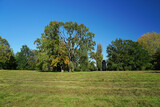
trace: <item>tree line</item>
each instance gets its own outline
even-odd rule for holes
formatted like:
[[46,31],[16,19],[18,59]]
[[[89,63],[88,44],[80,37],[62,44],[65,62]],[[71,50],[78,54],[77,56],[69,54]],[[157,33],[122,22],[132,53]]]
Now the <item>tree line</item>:
[[[79,24],[76,22],[65,22],[51,21],[46,27],[45,25],[44,33],[42,33],[40,38],[36,39],[34,43],[37,47],[35,50],[31,50],[27,45],[23,45],[20,52],[14,54],[12,49],[10,47],[8,41],[0,36],[0,69],[10,69],[29,70],[52,71],[58,71],[62,72],[67,71],[71,72],[76,71],[97,71],[95,70],[102,71],[102,62],[103,58],[102,51],[102,45],[98,42],[96,52],[94,52],[94,47],[96,43],[94,39],[95,34],[89,31],[89,29],[83,24]],[[106,64],[107,70],[120,70],[124,71],[129,70],[160,70],[160,33],[151,32],[153,33],[148,33],[141,36],[137,41],[117,39],[107,46],[106,53],[107,51],[107,60],[106,58],[107,66]]]

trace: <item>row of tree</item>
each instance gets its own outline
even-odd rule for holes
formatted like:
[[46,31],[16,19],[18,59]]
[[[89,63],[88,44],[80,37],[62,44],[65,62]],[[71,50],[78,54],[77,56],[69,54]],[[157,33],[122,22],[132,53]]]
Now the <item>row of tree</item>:
[[[15,64],[13,69],[38,69],[42,71],[61,71],[61,72],[65,71],[69,71],[71,72],[75,70],[77,71],[81,71],[96,70],[96,67],[93,61],[89,61],[91,57],[91,53],[93,53],[94,47],[96,43],[93,39],[95,34],[91,32],[89,32],[89,30],[84,24],[80,24],[71,22],[66,22],[66,23],[55,21],[51,21],[45,28],[44,32],[41,36],[41,38],[39,38],[34,42],[37,46],[37,50],[31,50],[25,45],[22,46],[21,51],[11,56],[14,56]],[[5,68],[4,68],[3,64],[1,64],[1,69],[10,69],[9,67]],[[11,50],[9,44],[8,45],[8,50],[12,51]],[[2,63],[6,63],[3,59]],[[5,59],[10,59],[10,56]],[[0,45],[3,46],[3,43]],[[5,50],[1,50],[3,51],[2,54]],[[1,56],[4,57],[4,55]]]
[[143,35],[139,38],[137,42],[135,42],[131,40],[127,40],[117,39],[110,44],[107,48],[108,57],[107,64],[107,69],[110,70],[144,70],[149,69],[156,70],[160,70],[160,34],[154,32],[152,33],[148,33]]
[[[38,46],[36,50],[32,50],[27,47],[27,45],[23,45],[20,52],[16,52],[15,56],[7,40],[0,37],[0,69],[22,69],[20,70],[37,69],[43,71],[62,71],[60,72],[68,71],[72,72],[73,71],[93,71],[97,70],[102,71],[102,62],[103,58],[102,51],[102,45],[99,43],[97,46],[97,50],[98,51],[94,52],[94,47],[96,44],[94,40],[94,33],[90,32],[88,28],[84,24],[80,24],[71,22],[66,22],[66,23],[55,21],[51,21],[45,28],[42,34],[40,39],[39,37],[34,43]],[[107,70],[136,70],[155,69],[159,69],[160,59],[160,34],[154,32],[152,33],[148,33],[140,37],[137,42],[131,40],[127,40],[117,39],[110,44],[107,48],[108,59],[107,60]]]

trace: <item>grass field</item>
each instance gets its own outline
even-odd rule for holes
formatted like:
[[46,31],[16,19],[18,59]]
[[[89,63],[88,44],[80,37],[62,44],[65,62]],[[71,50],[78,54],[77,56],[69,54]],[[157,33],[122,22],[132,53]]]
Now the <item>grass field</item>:
[[156,107],[160,107],[160,72],[146,71],[119,71],[89,72],[58,73],[50,72],[26,71],[0,71],[0,106],[7,106],[26,107],[30,106],[33,107],[37,107],[64,106],[70,106],[68,107],[77,106],[83,106],[87,107],[94,106],[101,106],[113,107],[111,106],[120,107],[129,107],[127,106],[133,107],[137,106],[141,107],[144,106],[149,107],[151,106]]

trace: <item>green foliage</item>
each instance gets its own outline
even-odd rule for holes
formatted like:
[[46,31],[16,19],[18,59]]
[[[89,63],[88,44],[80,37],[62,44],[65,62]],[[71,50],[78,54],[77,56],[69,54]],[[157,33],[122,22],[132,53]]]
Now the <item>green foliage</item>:
[[[81,70],[83,69],[87,70],[85,69],[88,69],[88,63],[90,63],[86,60],[88,60],[88,53],[90,54],[92,51],[93,49],[94,51],[95,41],[93,39],[95,34],[91,32],[89,32],[89,30],[84,24],[80,24],[80,26],[76,21],[75,23],[71,22],[67,22],[63,24],[64,26],[63,32],[67,32],[65,33],[63,33],[62,36],[64,39],[67,45],[68,53],[69,60],[74,64],[75,68],[77,68],[79,69],[79,66]],[[85,61],[85,62],[87,65],[86,64],[86,68],[85,67],[83,63],[80,62]],[[87,59],[84,59],[85,56]],[[79,65],[80,63],[80,67]]]
[[96,59],[97,67],[100,72],[102,69],[102,62],[103,58],[102,51],[102,45],[99,43],[97,46]]
[[92,71],[97,71],[97,67],[95,66],[95,62],[93,61],[92,60],[89,64],[89,70]]
[[13,53],[11,49],[10,50],[10,46],[8,42],[8,41],[0,36],[0,69],[14,69],[16,65],[15,64],[14,54]]
[[36,68],[36,53],[35,52],[37,51],[33,50],[32,51],[29,57],[28,56],[28,61],[27,62],[29,67],[27,67],[31,70],[35,70]]
[[156,50],[158,51],[153,55],[153,60],[152,61],[153,65],[153,69],[156,70],[160,70],[160,49]]
[[62,71],[68,67],[69,61],[66,50],[67,51],[65,42],[64,42],[60,36],[60,28],[62,25],[62,23],[57,21],[52,22],[52,20],[49,25],[46,26],[44,32],[41,37],[41,39],[37,39],[35,42],[37,45],[38,50],[37,53],[37,66],[40,70],[45,71],[59,71],[60,68]]
[[37,69],[44,71],[49,71],[50,69],[49,56],[45,53],[40,53],[40,51],[37,55],[36,53],[37,57],[36,62],[37,62],[36,67],[37,65]]
[[158,70],[159,68],[160,70],[159,65],[160,64],[159,61],[160,57],[159,56],[160,42],[160,33],[152,32],[153,33],[148,33],[143,35],[138,39],[138,43],[149,52],[149,53],[152,57],[150,66],[152,66],[152,69]]
[[11,55],[9,61],[6,62],[4,66],[3,64],[3,69],[8,69],[15,70],[17,66],[15,56],[12,50],[11,51]]
[[101,71],[102,69],[102,62],[103,58],[102,51],[102,45],[100,43],[97,45],[97,49],[96,53],[92,52],[91,54],[91,58],[92,58],[96,60],[96,63],[98,71]]
[[[84,70],[84,64],[80,62],[85,61],[87,65],[86,67],[88,70],[88,54],[90,52],[94,49],[95,41],[93,41],[94,34],[90,32],[88,28],[86,28],[86,26],[82,24],[78,25],[78,23],[68,22],[65,23],[56,21],[51,21],[49,25],[46,26],[44,32],[41,37],[41,38],[36,40],[35,43],[36,44],[37,44],[38,51],[37,52],[37,65],[40,70],[44,70],[45,69],[49,71],[57,71],[61,70],[61,71],[69,69],[69,71],[73,71],[73,68],[75,68],[80,65],[82,69],[83,68]],[[87,58],[87,59],[84,60],[84,57]],[[83,51],[81,50],[85,50],[85,52]],[[72,66],[72,67],[69,66],[73,65]]]
[[88,71],[89,70],[89,66],[88,55],[87,51],[84,49],[82,49],[80,53],[81,53],[80,58],[80,67],[81,71]]
[[77,72],[81,71],[81,69],[79,65],[77,65],[74,70],[75,71],[79,71]]
[[[58,54],[52,55],[52,62],[51,65],[53,70],[54,66],[56,69],[57,67],[61,69],[61,72],[65,72],[63,71],[67,69],[70,62],[68,57],[67,54],[68,53],[67,50],[66,45],[63,40],[61,41],[60,42],[60,43],[57,53]],[[72,67],[71,69],[73,69]]]
[[26,46],[28,45],[23,45],[21,49],[21,52],[17,52],[16,57],[17,69],[23,70],[34,69],[35,69],[35,62],[34,53]]
[[20,70],[26,69],[27,63],[27,59],[24,55],[19,52],[17,52],[16,55],[17,70],[18,69],[22,69]]
[[70,71],[68,72],[73,72],[74,70],[74,65],[71,61],[69,64],[69,69]]
[[108,57],[107,64],[107,69],[110,70],[142,70],[146,69],[149,65],[151,63],[149,63],[151,58],[146,50],[141,47],[143,46],[141,46],[136,42],[134,42],[130,40],[115,39],[117,40],[113,41],[112,42],[107,48]]

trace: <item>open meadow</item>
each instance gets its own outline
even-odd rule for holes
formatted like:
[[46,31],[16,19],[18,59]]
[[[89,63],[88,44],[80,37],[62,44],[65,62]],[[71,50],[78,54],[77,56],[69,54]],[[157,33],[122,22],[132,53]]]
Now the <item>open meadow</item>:
[[127,106],[133,107],[137,106],[141,107],[144,106],[149,107],[151,106],[156,107],[160,107],[160,72],[150,71],[106,71],[84,72],[72,72],[74,73],[66,72],[62,73],[58,72],[49,72],[27,71],[18,71],[4,70],[6,71],[0,70],[0,106],[7,106],[26,107],[30,106],[35,107],[66,106],[70,107],[75,106],[86,106],[84,107],[94,106],[123,107]]

